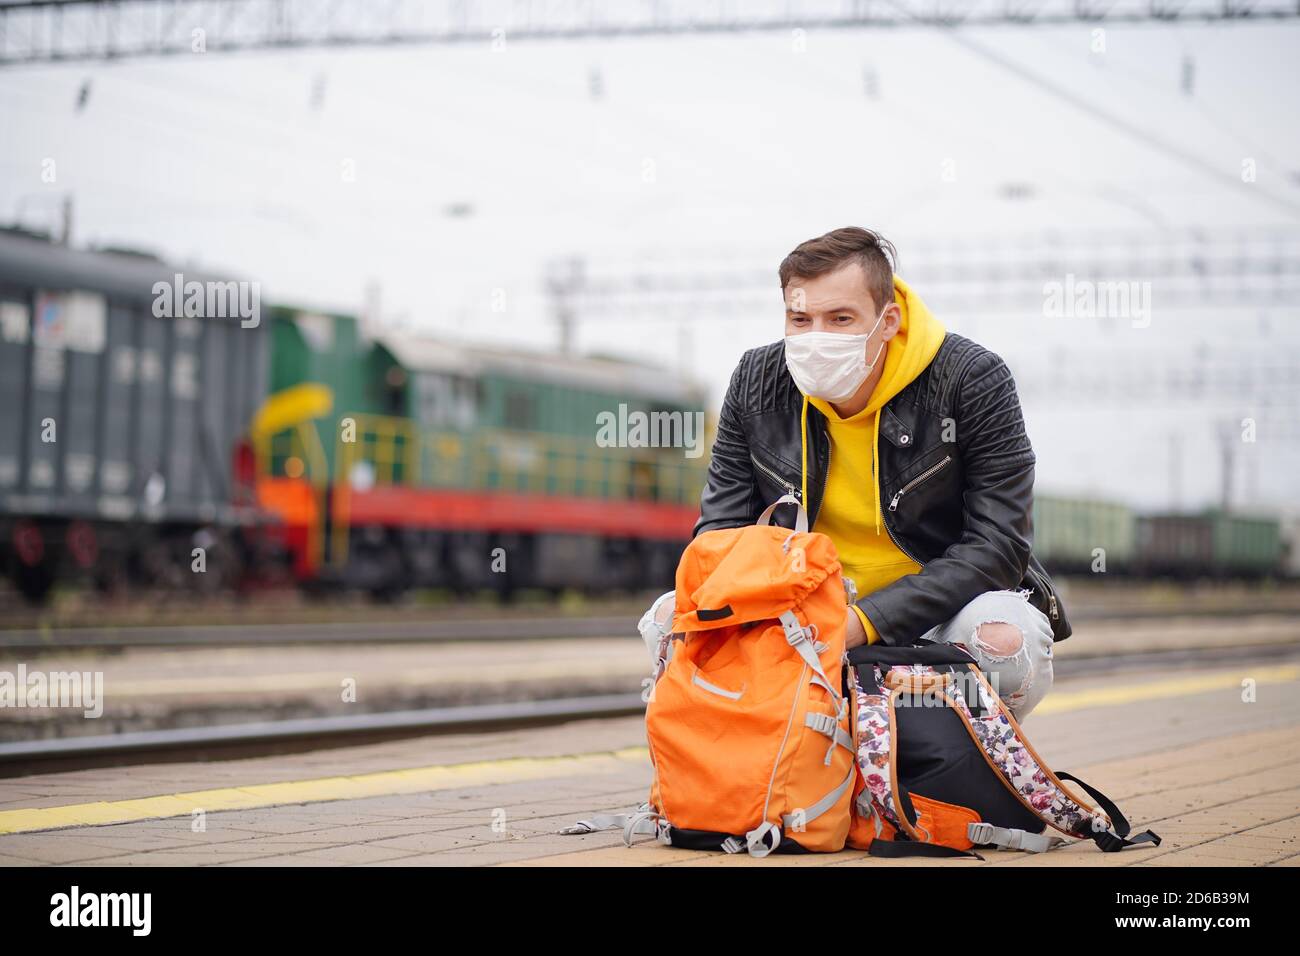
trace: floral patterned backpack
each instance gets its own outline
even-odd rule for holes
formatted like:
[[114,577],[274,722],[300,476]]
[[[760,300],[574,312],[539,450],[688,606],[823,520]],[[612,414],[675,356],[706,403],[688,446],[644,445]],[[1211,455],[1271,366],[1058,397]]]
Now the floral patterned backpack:
[[[1160,845],[1160,837],[1148,830],[1130,838],[1130,825],[1111,799],[1071,774],[1052,771],[1041,759],[973,659],[957,646],[922,641],[913,646],[873,645],[854,648],[845,654],[855,701],[854,723],[858,768],[848,846],[867,849],[874,856],[978,856],[972,848],[986,846],[1039,852],[1080,840],[1090,840],[1107,853],[1142,844]],[[1088,794],[1095,804],[1072,792],[1063,781],[1071,781]]]

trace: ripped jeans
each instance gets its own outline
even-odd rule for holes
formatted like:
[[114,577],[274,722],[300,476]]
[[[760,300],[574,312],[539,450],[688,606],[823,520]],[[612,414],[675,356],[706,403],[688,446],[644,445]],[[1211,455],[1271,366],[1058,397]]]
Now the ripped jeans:
[[[1027,591],[1007,590],[987,592],[976,597],[952,618],[921,635],[924,639],[940,643],[959,644],[975,658],[986,677],[1018,721],[1023,721],[1050,690],[1054,680],[1052,654],[1053,638],[1050,622],[1045,614],[1029,603]],[[987,623],[1009,624],[1020,632],[1019,646],[1010,654],[997,653],[980,638],[979,627]]]

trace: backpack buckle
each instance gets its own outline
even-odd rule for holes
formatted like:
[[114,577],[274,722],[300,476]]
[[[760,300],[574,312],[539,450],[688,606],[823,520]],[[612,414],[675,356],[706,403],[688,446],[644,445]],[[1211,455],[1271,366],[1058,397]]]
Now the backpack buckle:
[[855,581],[851,578],[847,576],[842,577],[846,593],[846,605],[852,605],[856,604],[858,596],[858,590]]
[[746,845],[750,856],[757,858],[762,858],[774,851],[779,845],[781,841],[781,831],[779,827],[770,821],[764,821],[759,827],[746,833]]
[[801,626],[795,614],[791,611],[785,611],[780,615],[779,619],[783,627],[787,641],[790,645],[794,646],[807,639],[807,633],[805,628]]
[[982,844],[987,844],[992,841],[994,828],[992,824],[987,822],[969,823],[968,825],[967,834],[972,843],[979,845]]
[[838,722],[835,718],[828,714],[814,712],[806,715],[806,726],[824,735],[831,736],[838,727]]

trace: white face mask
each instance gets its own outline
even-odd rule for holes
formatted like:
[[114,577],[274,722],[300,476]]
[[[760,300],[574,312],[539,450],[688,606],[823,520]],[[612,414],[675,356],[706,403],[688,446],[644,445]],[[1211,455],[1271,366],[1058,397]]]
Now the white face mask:
[[805,394],[832,402],[842,402],[852,397],[871,374],[885,347],[883,340],[870,364],[865,359],[866,344],[882,322],[884,313],[883,308],[875,326],[866,334],[852,334],[836,332],[808,332],[785,335],[785,362],[796,384]]

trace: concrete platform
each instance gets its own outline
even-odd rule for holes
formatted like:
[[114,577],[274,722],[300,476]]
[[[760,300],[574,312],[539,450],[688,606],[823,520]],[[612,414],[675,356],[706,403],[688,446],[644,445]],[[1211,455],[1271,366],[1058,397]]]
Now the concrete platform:
[[[1111,795],[1138,828],[1151,827],[1165,839],[1161,846],[1104,855],[1088,844],[1039,855],[988,851],[984,860],[882,861],[855,852],[758,860],[644,844],[626,849],[615,832],[562,837],[554,831],[594,812],[627,810],[645,797],[650,776],[640,717],[477,735],[463,734],[273,758],[90,770],[0,780],[0,865],[228,865],[899,866],[1061,866],[1300,865],[1300,655],[1290,659],[1062,681],[1024,726],[1053,768],[1077,773]],[[1253,682],[1255,700],[1243,700],[1243,682]]]
[[[312,717],[637,691],[650,669],[644,646],[629,620],[628,634],[603,638],[410,644],[366,644],[176,649],[138,648],[118,652],[46,653],[26,661],[28,670],[103,672],[105,701],[103,717],[88,720],[75,710],[29,708],[0,711],[0,740],[25,740],[305,717]],[[1073,661],[1142,653],[1252,647],[1300,647],[1300,616],[1269,614],[1239,619],[1177,617],[1083,622],[1054,650],[1064,669]],[[19,661],[0,651],[0,670],[15,671]],[[356,689],[355,701],[343,700],[344,682]]]

